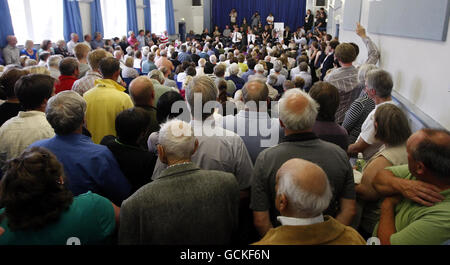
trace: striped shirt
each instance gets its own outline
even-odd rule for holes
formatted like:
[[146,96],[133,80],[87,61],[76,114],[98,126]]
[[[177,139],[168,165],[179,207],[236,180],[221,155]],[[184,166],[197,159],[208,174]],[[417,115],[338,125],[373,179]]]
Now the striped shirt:
[[352,102],[353,96],[353,91],[358,85],[358,70],[353,66],[348,67],[343,67],[335,69],[327,75],[324,79],[325,82],[328,82],[335,86],[338,89],[340,98],[340,103],[336,113],[336,123],[341,124],[345,118],[345,114],[349,108]]
[[373,100],[369,98],[364,91],[360,94],[362,95],[352,103],[345,116],[342,126],[347,130],[349,137],[349,144],[355,143],[361,131],[361,127],[364,122],[371,111],[375,108],[375,104]]
[[72,90],[83,96],[85,92],[86,92],[95,86],[95,80],[100,79],[102,79],[102,75],[99,73],[95,71],[91,70],[89,70],[86,75],[82,78],[76,81],[75,82],[72,87]]

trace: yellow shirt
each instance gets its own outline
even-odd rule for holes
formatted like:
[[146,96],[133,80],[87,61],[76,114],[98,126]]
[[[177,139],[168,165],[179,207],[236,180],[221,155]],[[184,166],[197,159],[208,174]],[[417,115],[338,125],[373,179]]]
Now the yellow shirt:
[[242,73],[244,73],[248,71],[248,65],[244,63],[238,63],[238,65]]
[[95,81],[95,87],[88,91],[83,96],[87,103],[86,120],[87,128],[92,135],[92,141],[98,145],[105,135],[112,135],[116,136],[115,124],[115,120],[118,114],[124,110],[131,108],[134,106],[129,95],[123,92],[126,90],[116,82],[109,79],[99,79]]

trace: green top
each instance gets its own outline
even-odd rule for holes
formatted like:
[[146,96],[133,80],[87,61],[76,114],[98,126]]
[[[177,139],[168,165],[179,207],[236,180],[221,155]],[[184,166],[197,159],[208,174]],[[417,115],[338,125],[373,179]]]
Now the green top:
[[[89,192],[75,197],[70,207],[66,212],[62,213],[60,218],[57,222],[52,223],[37,231],[26,230],[16,231],[11,231],[8,226],[6,217],[0,224],[0,226],[4,228],[5,232],[0,238],[0,245],[66,245],[68,239],[74,237],[78,238],[82,245],[109,243],[116,227],[114,210],[111,202],[107,199],[94,193]],[[5,210],[4,208],[0,210],[1,215]]]
[[[390,241],[392,245],[440,245],[449,239],[450,239],[450,189],[440,192],[445,198],[445,200],[430,207],[423,206],[408,199],[404,199],[395,207],[395,224],[397,232],[391,235]],[[417,179],[408,171],[408,165],[386,168],[400,178],[412,180]],[[373,233],[377,235],[378,223]]]

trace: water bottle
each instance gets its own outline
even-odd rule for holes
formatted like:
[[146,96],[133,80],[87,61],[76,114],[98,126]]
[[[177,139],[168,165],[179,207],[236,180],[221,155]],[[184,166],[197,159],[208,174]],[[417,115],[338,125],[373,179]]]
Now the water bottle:
[[362,172],[363,169],[366,164],[366,162],[363,157],[363,154],[362,153],[358,153],[358,159],[357,159],[355,164],[356,166],[356,170],[360,172]]

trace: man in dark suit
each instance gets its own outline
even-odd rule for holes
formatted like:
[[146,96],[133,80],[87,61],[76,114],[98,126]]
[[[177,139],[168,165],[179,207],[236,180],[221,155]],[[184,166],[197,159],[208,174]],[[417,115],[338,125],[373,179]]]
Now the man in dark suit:
[[321,71],[322,74],[320,79],[322,82],[324,78],[327,73],[327,71],[333,68],[335,59],[334,58],[334,52],[336,48],[339,44],[339,42],[335,40],[332,41],[331,40],[328,46],[330,46],[326,48],[329,49],[329,53],[328,53],[326,58],[325,58],[323,63],[321,67],[322,68]]

